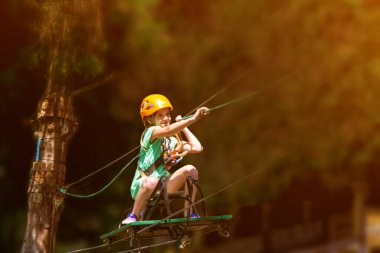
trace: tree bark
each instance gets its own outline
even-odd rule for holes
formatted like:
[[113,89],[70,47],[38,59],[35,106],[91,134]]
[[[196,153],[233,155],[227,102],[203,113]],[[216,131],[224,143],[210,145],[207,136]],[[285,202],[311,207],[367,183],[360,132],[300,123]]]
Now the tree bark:
[[55,252],[57,227],[64,207],[64,195],[58,191],[59,187],[63,186],[65,180],[66,168],[65,164],[68,145],[77,128],[77,123],[73,108],[72,97],[64,94],[58,95],[56,94],[52,96],[47,95],[40,100],[38,107],[36,120],[33,122],[34,130],[34,134],[37,146],[35,158],[30,171],[30,178],[28,190],[28,208],[27,225],[21,252],[25,253],[30,252],[41,252],[46,253],[51,252]]

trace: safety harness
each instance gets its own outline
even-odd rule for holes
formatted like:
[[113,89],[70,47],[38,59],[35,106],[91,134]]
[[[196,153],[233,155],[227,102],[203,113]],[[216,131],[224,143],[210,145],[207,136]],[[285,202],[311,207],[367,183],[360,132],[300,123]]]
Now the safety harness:
[[[186,155],[190,152],[192,148],[191,144],[183,141],[179,133],[178,133],[173,136],[177,139],[176,147],[172,150],[170,150],[171,137],[165,137],[161,138],[161,144],[162,150],[161,154],[158,159],[154,162],[145,170],[144,170],[138,165],[139,174],[143,177],[150,176],[159,166],[164,165],[165,170],[170,170],[170,168],[180,162],[183,158]],[[140,142],[141,147],[145,150],[147,149],[143,144],[142,139],[146,131],[146,129],[142,135]]]

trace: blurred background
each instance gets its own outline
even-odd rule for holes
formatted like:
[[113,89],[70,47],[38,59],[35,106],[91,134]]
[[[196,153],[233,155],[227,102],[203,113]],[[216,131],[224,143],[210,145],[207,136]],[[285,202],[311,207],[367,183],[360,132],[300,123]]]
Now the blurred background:
[[[18,252],[21,246],[26,224],[29,173],[36,151],[36,145],[30,121],[36,117],[37,104],[46,90],[51,77],[47,67],[52,55],[53,44],[60,40],[63,65],[60,74],[67,77],[63,83],[66,90],[77,90],[92,84],[111,74],[115,77],[110,82],[82,93],[74,98],[74,109],[78,118],[78,129],[68,148],[66,182],[70,183],[89,174],[138,146],[143,127],[138,111],[142,98],[151,93],[165,94],[175,107],[172,116],[184,115],[227,85],[233,84],[205,105],[213,107],[271,85],[257,95],[214,112],[191,127],[204,146],[204,153],[187,157],[183,163],[192,163],[199,169],[201,187],[207,195],[259,169],[264,169],[261,173],[210,199],[206,202],[210,215],[234,214],[230,239],[221,239],[216,235],[200,238],[192,250],[207,252],[224,252],[252,249],[246,252],[346,252],[380,252],[380,201],[377,195],[379,190],[380,120],[379,108],[380,80],[380,1],[376,0],[232,1],[120,0],[96,1],[66,0],[68,20],[63,28],[58,26],[63,15],[53,1],[1,0],[0,5],[0,108],[1,120],[0,143],[0,215],[1,219],[0,252]],[[91,199],[78,199],[67,197],[57,236],[57,253],[99,244],[99,235],[115,228],[124,209],[132,205],[129,188],[135,169],[133,165],[105,192]],[[110,181],[133,156],[129,156],[71,189],[76,193],[93,193]],[[175,248],[160,248],[153,252],[174,252]],[[80,27],[68,33],[69,27]]]

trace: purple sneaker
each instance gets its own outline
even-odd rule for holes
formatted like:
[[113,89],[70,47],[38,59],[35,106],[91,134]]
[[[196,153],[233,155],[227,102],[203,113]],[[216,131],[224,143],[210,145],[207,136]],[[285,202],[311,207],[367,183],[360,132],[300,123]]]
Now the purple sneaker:
[[191,211],[190,218],[200,218],[200,216],[199,216],[193,211],[192,213]]
[[121,222],[122,225],[129,224],[133,222],[136,222],[137,220],[137,216],[134,214],[132,213],[128,215],[128,217]]

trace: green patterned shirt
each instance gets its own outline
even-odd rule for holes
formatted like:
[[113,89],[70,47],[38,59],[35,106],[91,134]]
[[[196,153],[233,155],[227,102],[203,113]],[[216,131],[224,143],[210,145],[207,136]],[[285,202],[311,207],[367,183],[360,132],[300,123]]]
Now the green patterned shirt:
[[[154,126],[146,129],[142,136],[141,145],[139,156],[138,164],[131,186],[131,194],[133,199],[135,199],[137,194],[140,189],[143,177],[140,176],[139,168],[144,171],[148,169],[152,164],[160,158],[163,152],[162,144],[163,142],[168,146],[169,150],[173,150],[177,143],[177,139],[174,137],[170,137],[158,138],[153,141],[153,143],[149,143],[154,129],[160,126]],[[165,169],[163,164],[162,164],[148,176],[153,176],[159,178],[170,175],[170,173]]]

